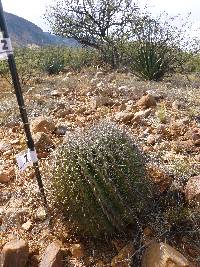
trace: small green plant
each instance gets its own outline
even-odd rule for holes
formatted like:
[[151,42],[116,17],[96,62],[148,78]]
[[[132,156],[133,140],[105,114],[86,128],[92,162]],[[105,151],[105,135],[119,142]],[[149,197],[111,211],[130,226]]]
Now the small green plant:
[[167,119],[166,108],[165,103],[160,103],[162,104],[158,105],[156,112],[156,115],[159,121],[159,122],[164,123],[166,123]]
[[65,62],[63,53],[63,49],[58,47],[48,47],[50,48],[43,49],[42,53],[41,66],[42,70],[49,74],[49,75],[58,74],[63,70],[65,66]]
[[79,233],[97,236],[101,234],[108,234],[117,231],[125,231],[127,225],[131,224],[137,220],[137,216],[146,206],[151,198],[151,188],[150,183],[145,176],[145,167],[141,156],[137,148],[130,137],[114,123],[106,122],[102,122],[84,132],[74,133],[67,136],[66,143],[57,149],[55,153],[55,160],[53,169],[52,186],[57,205],[63,212],[67,219],[71,221],[75,231]]

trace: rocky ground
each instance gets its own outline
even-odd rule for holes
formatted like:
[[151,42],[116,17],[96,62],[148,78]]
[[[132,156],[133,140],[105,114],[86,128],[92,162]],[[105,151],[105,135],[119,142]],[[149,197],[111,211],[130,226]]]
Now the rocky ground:
[[[24,97],[38,154],[41,172],[44,180],[45,188],[48,188],[48,166],[51,162],[51,152],[64,140],[64,135],[71,131],[75,131],[79,127],[85,127],[98,121],[104,119],[115,121],[126,127],[145,156],[149,176],[155,182],[158,189],[158,197],[165,193],[168,188],[178,192],[193,208],[190,214],[190,222],[173,234],[169,230],[175,221],[163,218],[163,226],[159,220],[144,224],[138,241],[137,233],[131,233],[128,237],[120,236],[107,240],[97,240],[74,236],[70,231],[70,224],[63,221],[61,216],[54,211],[48,190],[46,192],[48,201],[50,205],[51,223],[42,202],[32,167],[23,172],[19,172],[15,159],[17,154],[27,148],[15,97],[8,85],[5,81],[1,81],[2,87],[1,93],[0,116],[0,219],[1,230],[0,247],[3,256],[1,260],[4,261],[6,251],[14,251],[13,247],[18,247],[26,260],[21,265],[17,265],[17,259],[14,266],[25,266],[28,259],[28,266],[44,266],[61,266],[58,261],[62,261],[68,266],[110,266],[114,267],[139,266],[142,258],[142,267],[167,266],[200,266],[200,257],[199,228],[200,222],[198,206],[200,199],[200,153],[200,78],[196,75],[189,77],[178,75],[166,79],[162,82],[142,82],[132,75],[114,72],[98,71],[94,68],[80,73],[66,73],[58,76],[41,78],[31,87],[24,89]],[[59,265],[48,265],[47,261],[52,257]],[[173,198],[174,203],[169,207],[178,206],[179,198]],[[64,261],[60,251],[65,253]],[[161,262],[161,253],[165,255]],[[152,255],[156,255],[152,263]],[[147,244],[151,245],[146,249]]]

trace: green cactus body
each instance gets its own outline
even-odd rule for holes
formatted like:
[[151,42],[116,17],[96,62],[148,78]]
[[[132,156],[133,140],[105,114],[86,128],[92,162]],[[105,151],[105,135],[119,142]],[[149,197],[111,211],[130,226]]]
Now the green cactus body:
[[115,124],[110,122],[103,122],[83,132],[67,135],[65,143],[56,150],[52,179],[52,186],[57,202],[67,219],[71,221],[75,231],[79,233],[97,236],[101,234],[107,234],[119,231],[125,231],[127,225],[136,221],[138,213],[142,211],[146,206],[151,198],[151,190],[150,181],[146,180],[144,163],[140,154],[129,135]]

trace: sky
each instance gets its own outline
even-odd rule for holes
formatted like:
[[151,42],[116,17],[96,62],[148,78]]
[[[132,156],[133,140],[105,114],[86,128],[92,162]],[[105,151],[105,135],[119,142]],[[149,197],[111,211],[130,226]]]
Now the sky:
[[[48,26],[43,18],[47,5],[48,6],[56,2],[52,0],[28,0],[30,1],[24,0],[2,0],[3,7],[5,11],[9,12],[24,18],[34,23],[40,27],[45,31],[49,30]],[[151,6],[151,11],[154,13],[159,13],[159,11],[167,11],[170,15],[174,15],[181,14],[183,17],[187,15],[188,12],[191,12],[191,18],[195,25],[196,26],[200,26],[200,0],[142,0],[138,0],[139,5],[141,2],[142,4],[147,3]]]

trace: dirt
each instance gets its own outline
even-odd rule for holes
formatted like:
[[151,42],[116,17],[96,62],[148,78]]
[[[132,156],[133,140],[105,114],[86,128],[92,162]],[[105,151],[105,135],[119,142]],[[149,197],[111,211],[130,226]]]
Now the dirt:
[[[129,119],[125,124],[119,120],[118,123],[126,127],[140,149],[144,153],[149,174],[158,187],[158,199],[160,194],[164,194],[169,187],[174,187],[184,194],[184,186],[191,177],[199,174],[200,168],[199,159],[200,145],[193,140],[193,134],[199,132],[200,122],[200,80],[199,76],[191,75],[189,82],[186,76],[176,75],[161,82],[147,82],[141,81],[129,73],[104,72],[98,77],[96,68],[91,68],[79,73],[66,73],[58,76],[44,77],[39,83],[24,89],[24,97],[30,122],[38,116],[48,117],[57,125],[65,125],[69,131],[75,131],[79,127],[86,127],[102,119],[108,119],[116,121],[116,114],[124,110],[135,113],[143,109],[135,104],[144,94],[151,94],[156,100],[156,106],[152,106],[150,114],[146,117],[142,117],[134,121]],[[30,212],[26,221],[30,220],[32,223],[29,229],[19,228],[1,231],[0,248],[7,242],[17,237],[27,241],[33,257],[37,256],[41,258],[42,254],[49,243],[55,240],[62,240],[62,247],[68,254],[68,258],[72,266],[109,266],[113,257],[117,254],[116,248],[113,244],[112,239],[120,240],[124,244],[135,239],[136,249],[135,257],[139,260],[141,256],[148,238],[142,232],[139,239],[134,231],[126,236],[120,236],[104,239],[94,239],[75,236],[70,230],[70,223],[63,220],[62,216],[56,213],[50,199],[50,193],[46,191],[51,213],[51,224],[46,216],[43,221],[35,219],[35,215],[38,208],[43,206],[33,169],[29,167],[23,172],[19,171],[15,161],[16,154],[26,149],[26,145],[23,128],[19,114],[16,100],[11,88],[8,84],[4,82],[5,91],[1,92],[0,117],[0,142],[11,144],[9,151],[1,152],[1,165],[14,170],[9,182],[0,184],[0,206],[9,206],[15,201],[17,206],[29,208]],[[193,226],[188,229],[181,228],[181,238],[177,237],[177,229],[171,232],[166,231],[167,225],[152,235],[158,240],[167,240],[172,245],[178,248],[189,260],[199,262],[199,254],[194,252],[200,248],[200,243],[195,240],[190,232],[200,231]],[[51,151],[40,156],[39,164],[45,188],[48,188],[48,179],[46,170],[51,162]],[[75,259],[70,253],[70,245],[74,243],[81,243],[84,247],[84,259]],[[94,109],[94,100],[96,96],[110,98],[110,104],[101,105]],[[56,147],[63,142],[64,137],[53,133],[48,133]],[[150,226],[145,222],[143,229]],[[193,248],[187,249],[186,242]]]

